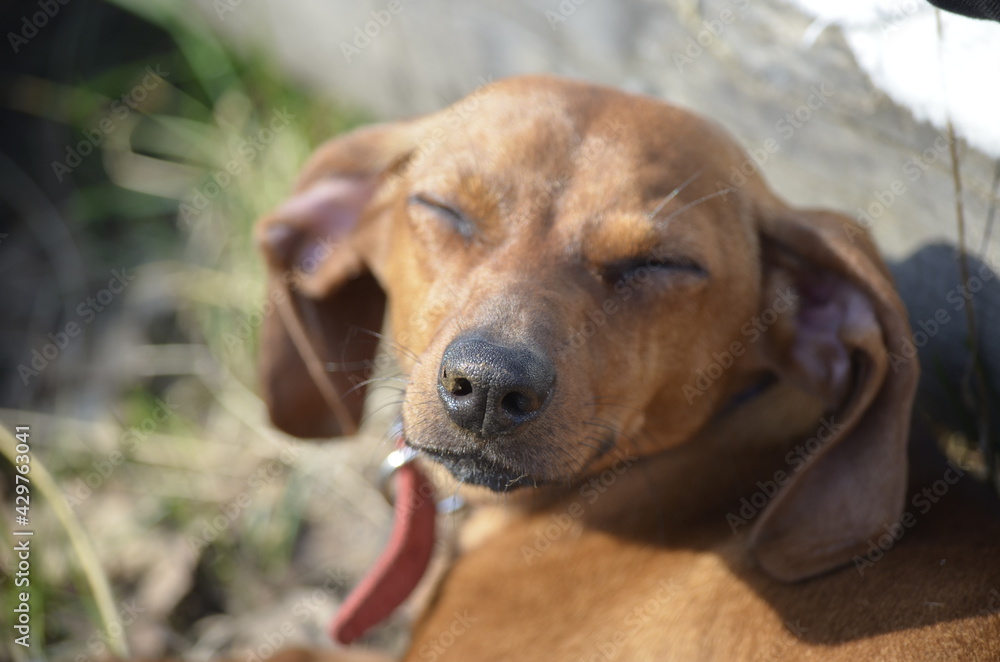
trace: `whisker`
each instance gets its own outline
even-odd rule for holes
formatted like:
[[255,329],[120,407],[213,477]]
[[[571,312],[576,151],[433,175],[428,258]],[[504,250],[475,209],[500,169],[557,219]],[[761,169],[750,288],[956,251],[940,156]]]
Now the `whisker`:
[[389,407],[398,407],[403,405],[404,400],[397,401],[391,401],[383,404],[377,407],[362,418],[362,419],[359,423],[359,427],[373,418],[376,414]]
[[672,212],[659,223],[660,230],[667,225],[672,219],[698,205],[720,196],[734,192],[736,189],[731,187],[727,187],[701,197],[687,204]]
[[698,177],[704,172],[705,168],[700,168],[690,177],[663,198],[654,210],[648,214],[649,220],[654,220],[663,208],[679,194]]
[[372,383],[386,381],[398,381],[408,385],[411,381],[400,377],[382,376],[384,377],[374,377],[360,382],[344,393],[344,397],[365,386]]
[[387,384],[380,384],[376,386],[367,391],[366,395],[373,395],[383,390],[390,390],[390,391],[400,395],[405,396],[406,390],[405,388],[400,387]]
[[644,409],[636,407],[615,402],[609,401],[596,400],[586,404],[589,406],[601,406],[622,408],[641,413]]
[[361,332],[388,343],[389,345],[403,353],[412,359],[417,360],[418,356],[414,351],[406,347],[390,336],[373,330],[358,326],[352,326],[349,332]]
[[615,433],[619,434],[621,430],[614,426],[599,420],[600,419],[588,419],[581,422],[586,425],[590,425],[603,428]]

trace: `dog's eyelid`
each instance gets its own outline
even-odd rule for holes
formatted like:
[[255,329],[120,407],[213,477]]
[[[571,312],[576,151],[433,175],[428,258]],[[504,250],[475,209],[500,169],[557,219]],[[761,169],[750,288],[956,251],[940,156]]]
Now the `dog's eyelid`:
[[605,279],[610,282],[616,282],[621,279],[642,275],[641,271],[652,272],[681,273],[697,277],[700,281],[709,278],[709,271],[697,261],[685,256],[669,254],[645,254],[638,256],[618,260],[604,264],[601,270]]
[[700,261],[690,256],[670,251],[656,250],[636,256],[630,259],[622,260],[621,264],[637,268],[642,267],[684,270],[700,272],[707,275],[707,270]]
[[698,262],[690,258],[684,257],[669,257],[654,258],[645,260],[643,265],[652,268],[658,268],[687,271],[692,272],[705,277],[709,275],[708,270]]
[[475,232],[475,226],[464,213],[452,204],[443,200],[437,196],[427,193],[414,193],[408,196],[407,202],[427,208],[441,215],[446,216],[448,220],[464,238],[470,238]]
[[459,218],[464,218],[463,214],[453,205],[435,195],[426,193],[414,193],[409,195],[407,203],[416,204],[449,214]]

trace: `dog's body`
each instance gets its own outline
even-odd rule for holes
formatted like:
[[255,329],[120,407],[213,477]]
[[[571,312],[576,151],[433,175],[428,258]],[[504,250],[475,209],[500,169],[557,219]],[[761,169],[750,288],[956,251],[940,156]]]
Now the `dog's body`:
[[[263,359],[265,392],[274,422],[299,436],[328,436],[352,431],[361,410],[360,390],[373,349],[353,328],[379,330],[386,301],[398,359],[408,376],[402,415],[406,439],[447,488],[459,478],[476,509],[463,533],[459,553],[415,627],[408,660],[527,660],[1000,659],[1000,530],[996,511],[958,467],[932,461],[908,479],[906,438],[918,367],[904,348],[910,327],[883,265],[863,233],[837,214],[789,209],[757,177],[735,177],[747,158],[718,128],[672,106],[594,86],[548,78],[520,78],[496,84],[448,110],[419,120],[362,130],[326,145],[307,167],[295,197],[258,226],[275,285],[290,287],[287,305],[267,322]],[[317,269],[306,264],[331,243]]]
[[[870,555],[873,562],[848,567],[804,582],[780,584],[755,567],[749,554],[746,533],[734,535],[725,522],[727,507],[720,502],[690,519],[670,506],[680,490],[694,489],[679,502],[689,506],[694,495],[717,500],[714,482],[698,486],[691,473],[678,471],[672,455],[625,473],[580,518],[567,522],[573,503],[587,504],[588,491],[532,515],[484,513],[479,516],[493,521],[492,534],[471,547],[454,563],[433,605],[417,627],[408,660],[847,660],[1000,660],[1000,597],[996,592],[996,527],[982,524],[991,514],[970,504],[977,490],[958,485],[897,541],[883,537],[887,551]],[[449,630],[462,614],[473,624],[447,648]],[[681,461],[684,468],[722,474],[727,470],[709,462],[700,467]],[[938,476],[912,488],[915,495],[939,479],[947,467],[942,462]],[[676,479],[680,488],[649,487],[663,478]],[[761,481],[773,480],[773,471],[761,464]],[[748,497],[761,490],[751,480],[742,494]],[[915,517],[922,511],[908,505]]]

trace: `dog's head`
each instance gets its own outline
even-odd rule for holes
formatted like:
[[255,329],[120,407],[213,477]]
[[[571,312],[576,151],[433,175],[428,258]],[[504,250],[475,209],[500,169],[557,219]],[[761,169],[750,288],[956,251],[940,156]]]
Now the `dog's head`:
[[[398,359],[408,376],[403,413],[406,442],[446,467],[457,479],[499,491],[545,484],[570,484],[607,466],[620,451],[647,456],[687,442],[721,420],[736,420],[769,388],[793,386],[821,410],[839,417],[835,438],[810,457],[756,525],[754,541],[762,563],[777,575],[792,579],[827,568],[900,512],[905,481],[905,437],[917,366],[911,361],[889,368],[888,351],[909,334],[903,309],[875,252],[849,220],[833,214],[791,209],[775,198],[758,177],[744,175],[752,161],[717,126],[662,102],[576,82],[531,76],[492,84],[447,110],[415,120],[363,129],[325,144],[307,166],[293,198],[258,225],[258,237],[283,300],[266,323],[263,357],[264,390],[274,423],[298,436],[329,436],[353,430],[359,415],[375,345],[370,334],[381,330],[386,303]],[[781,420],[760,427],[763,443],[781,427]]]

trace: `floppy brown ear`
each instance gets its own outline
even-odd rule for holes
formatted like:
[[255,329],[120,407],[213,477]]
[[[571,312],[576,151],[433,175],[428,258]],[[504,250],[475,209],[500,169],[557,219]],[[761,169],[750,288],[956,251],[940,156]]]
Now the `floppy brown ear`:
[[898,521],[904,504],[907,475],[906,449],[911,409],[918,376],[917,360],[903,360],[902,344],[910,335],[905,308],[893,288],[888,272],[864,232],[843,216],[827,212],[797,211],[782,208],[762,214],[761,234],[765,300],[773,301],[777,290],[791,288],[796,296],[794,314],[783,317],[766,335],[766,352],[775,372],[827,403],[829,438],[805,461],[760,517],[751,533],[750,544],[760,566],[777,580],[792,581],[816,575],[846,563],[867,548],[867,541],[884,533],[883,526]]
[[273,423],[285,432],[302,437],[327,437],[353,433],[359,423],[365,392],[362,382],[368,378],[386,303],[385,295],[372,271],[379,266],[388,234],[384,206],[377,203],[386,172],[406,154],[407,144],[398,125],[383,125],[358,130],[329,142],[317,150],[304,169],[292,196],[274,211],[257,222],[255,236],[268,266],[268,296],[275,308],[265,319],[259,357],[263,393]]

